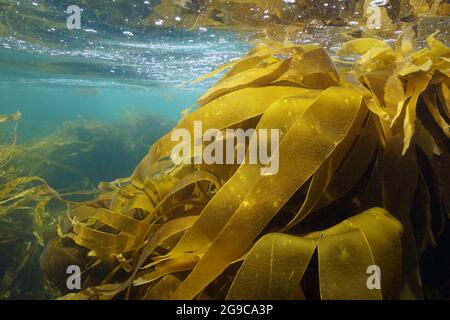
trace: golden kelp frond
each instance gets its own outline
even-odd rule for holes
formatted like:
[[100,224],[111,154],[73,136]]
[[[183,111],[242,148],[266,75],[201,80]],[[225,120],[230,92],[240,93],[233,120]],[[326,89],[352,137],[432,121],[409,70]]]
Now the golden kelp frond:
[[16,121],[20,120],[21,114],[18,110],[15,114],[7,115],[0,115],[0,123],[8,122],[12,121]]
[[320,295],[322,299],[374,299],[394,297],[400,285],[400,278],[383,278],[382,291],[367,291],[367,266],[378,265],[388,276],[400,274],[401,270],[401,257],[396,255],[401,253],[400,242],[402,228],[399,222],[392,218],[384,209],[375,208],[349,219],[327,230],[301,236],[302,237],[279,233],[272,233],[264,236],[255,244],[246,257],[231,287],[227,298],[237,300],[287,300],[305,297],[299,286],[316,249],[318,262]]
[[450,132],[444,109],[448,106],[447,98],[442,99],[442,107],[438,108],[437,94],[446,90],[448,79],[448,71],[450,67],[450,48],[446,47],[432,35],[427,39],[428,47],[414,52],[414,38],[408,30],[398,41],[395,50],[390,47],[383,41],[374,39],[358,39],[344,45],[338,54],[347,54],[351,51],[363,55],[357,63],[354,73],[358,79],[369,87],[373,100],[369,104],[372,111],[385,120],[390,121],[393,127],[397,121],[403,121],[403,128],[404,142],[403,155],[408,150],[415,132],[415,125],[417,116],[417,106],[421,96],[429,111],[446,136],[450,138]]
[[[0,123],[4,122],[15,121],[17,122],[14,128],[14,137],[10,147],[5,147],[6,150],[0,150],[0,162],[3,173],[0,177],[0,219],[6,217],[15,210],[22,208],[29,202],[36,201],[49,194],[54,193],[44,180],[38,177],[16,177],[12,179],[7,175],[10,162],[16,151],[17,129],[18,122],[21,116],[20,112],[15,113],[17,114],[11,115],[0,116]],[[39,211],[43,211],[44,205],[42,205]],[[37,232],[41,233],[39,229]]]
[[[185,116],[174,129],[184,129],[194,136],[196,122],[201,121],[204,129],[279,130],[279,171],[275,174],[268,173],[269,165],[245,163],[241,164],[173,164],[172,152],[178,143],[171,140],[173,131],[156,142],[130,178],[106,186],[95,202],[71,206],[66,219],[61,221],[59,236],[42,257],[43,267],[67,299],[239,299],[366,298],[370,299],[423,298],[418,260],[424,251],[444,240],[450,207],[450,152],[448,136],[449,112],[448,49],[433,36],[428,39],[428,48],[414,50],[413,40],[407,33],[399,39],[395,50],[380,40],[362,39],[343,45],[340,55],[345,59],[350,55],[361,55],[352,68],[337,68],[324,49],[313,46],[294,46],[272,43],[255,48],[247,56],[220,69],[226,74],[198,100],[199,108]],[[83,290],[77,294],[67,290],[63,273],[45,261],[54,261],[61,251],[56,266],[63,269],[81,256],[80,266],[84,270]],[[381,268],[381,290],[368,290],[368,270]],[[190,145],[191,158],[197,157],[195,145]],[[223,157],[236,160],[236,154],[227,154]],[[246,146],[247,153],[255,135]]]

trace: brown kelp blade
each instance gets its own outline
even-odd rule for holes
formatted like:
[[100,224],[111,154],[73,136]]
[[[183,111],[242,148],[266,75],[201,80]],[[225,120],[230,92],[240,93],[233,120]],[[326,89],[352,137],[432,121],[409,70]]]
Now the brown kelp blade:
[[[276,233],[265,235],[255,244],[246,257],[228,293],[228,299],[247,300],[259,299],[264,300],[276,300],[295,299],[300,283],[311,260],[315,251],[318,250],[319,276],[321,299],[375,299],[388,298],[397,292],[401,282],[397,277],[401,270],[401,250],[400,241],[402,228],[400,223],[381,208],[374,208],[343,222],[339,225],[327,230],[308,235],[298,236]],[[367,270],[370,266],[380,266],[384,276],[382,286],[383,292],[371,290],[367,285]]]

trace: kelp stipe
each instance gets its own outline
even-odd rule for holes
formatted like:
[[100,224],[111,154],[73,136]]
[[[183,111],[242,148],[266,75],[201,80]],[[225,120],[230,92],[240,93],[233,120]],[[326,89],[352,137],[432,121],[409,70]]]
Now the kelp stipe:
[[[280,172],[272,176],[260,175],[261,165],[174,165],[169,158],[174,144],[169,133],[154,145],[130,178],[108,185],[95,201],[72,206],[66,221],[42,258],[44,268],[49,275],[61,275],[63,267],[82,257],[83,289],[80,293],[69,293],[62,278],[52,277],[67,299],[297,299],[316,297],[324,299],[387,299],[423,297],[418,259],[424,248],[433,245],[447,222],[450,210],[449,177],[449,90],[450,50],[431,35],[428,39],[428,47],[415,51],[411,34],[407,32],[397,41],[396,49],[377,39],[359,39],[343,45],[338,55],[359,54],[361,58],[349,67],[337,69],[325,49],[319,47],[289,45],[273,42],[258,46],[245,57],[224,67],[225,75],[198,100],[199,108],[184,117],[176,127],[193,131],[195,121],[203,121],[203,128],[280,129]],[[367,269],[378,265],[382,271],[381,291],[368,290]],[[437,220],[441,223],[441,231],[431,227]],[[438,201],[431,207],[431,198]],[[45,261],[57,261],[54,266]]]

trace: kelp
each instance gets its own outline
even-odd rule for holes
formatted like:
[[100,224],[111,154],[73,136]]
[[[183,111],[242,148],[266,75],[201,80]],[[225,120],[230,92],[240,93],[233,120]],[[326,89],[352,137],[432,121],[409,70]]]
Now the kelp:
[[[26,296],[26,292],[21,292],[32,285],[28,274],[33,270],[39,270],[38,259],[44,245],[45,238],[49,236],[51,229],[56,227],[56,221],[47,214],[46,208],[51,199],[59,197],[53,189],[40,177],[19,176],[17,171],[11,165],[12,160],[16,153],[17,128],[21,115],[18,111],[15,115],[0,115],[0,123],[15,122],[12,141],[10,145],[3,145],[0,151],[0,162],[1,166],[0,179],[0,251],[1,255],[0,264],[2,271],[0,275],[0,297],[4,298]],[[47,297],[48,293],[41,290],[39,295]]]
[[[95,201],[71,206],[58,228],[58,238],[51,242],[41,259],[43,268],[66,299],[375,299],[422,298],[430,289],[421,279],[419,262],[424,252],[440,244],[448,232],[450,206],[449,165],[449,86],[450,50],[433,36],[428,37],[427,48],[416,50],[411,32],[404,32],[394,48],[377,39],[359,39],[343,45],[336,61],[350,61],[345,57],[359,55],[355,62],[338,67],[324,49],[314,46],[299,46],[273,42],[256,47],[247,56],[224,67],[225,75],[198,100],[198,108],[186,114],[174,129],[186,129],[193,134],[195,121],[202,121],[203,129],[280,130],[280,171],[274,175],[261,174],[267,166],[244,163],[240,165],[173,164],[170,153],[177,144],[171,138],[172,131],[155,143],[130,177],[105,186]],[[65,268],[76,260],[82,271],[83,289],[79,292],[70,292],[65,285]],[[367,273],[374,265],[381,269],[381,290],[369,290]]]
[[[0,115],[0,123],[13,123],[12,136],[12,141],[1,145],[0,153],[1,172],[0,177],[0,256],[0,297],[5,298],[46,298],[54,296],[55,292],[45,281],[39,266],[39,258],[45,246],[56,230],[58,222],[58,216],[65,211],[70,203],[67,199],[71,196],[92,198],[92,194],[98,192],[79,183],[70,193],[62,194],[56,191],[41,177],[33,174],[46,173],[50,164],[56,172],[66,166],[57,166],[48,159],[42,160],[44,156],[41,147],[49,145],[48,141],[42,141],[32,147],[17,144],[17,129],[21,116],[20,111],[12,115]],[[75,144],[71,138],[66,136],[66,141],[54,139],[53,143],[59,151],[60,160],[64,154],[63,150],[69,153],[68,146]],[[46,148],[51,155],[52,148]],[[42,161],[36,161],[36,156]]]
[[[271,233],[262,237],[251,249],[237,274],[228,294],[227,299],[273,299],[288,300],[305,296],[298,286],[316,250],[317,254],[321,294],[321,299],[366,299],[381,298],[381,293],[385,297],[394,297],[399,283],[398,279],[392,278],[383,279],[382,291],[367,291],[367,266],[380,265],[383,270],[388,270],[387,276],[392,276],[400,273],[401,266],[395,254],[400,250],[401,224],[383,209],[371,209],[364,213],[346,220],[327,230],[305,235],[301,237],[282,233]],[[286,283],[285,278],[293,280]],[[334,287],[328,284],[334,282]],[[258,273],[253,272],[257,269]]]

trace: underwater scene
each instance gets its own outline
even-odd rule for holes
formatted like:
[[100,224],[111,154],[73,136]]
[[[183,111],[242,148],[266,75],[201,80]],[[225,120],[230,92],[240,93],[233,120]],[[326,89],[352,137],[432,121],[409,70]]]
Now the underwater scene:
[[0,0],[0,300],[450,300],[450,0]]

